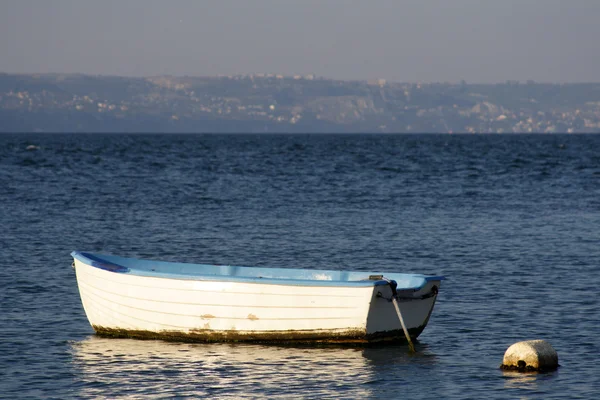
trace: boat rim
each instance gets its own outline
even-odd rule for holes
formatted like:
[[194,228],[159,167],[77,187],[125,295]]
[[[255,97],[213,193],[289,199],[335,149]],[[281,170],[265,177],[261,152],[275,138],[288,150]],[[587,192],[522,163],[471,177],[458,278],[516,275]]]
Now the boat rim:
[[[301,286],[359,287],[367,287],[389,285],[391,280],[396,281],[398,285],[398,290],[421,290],[428,282],[445,280],[444,276],[403,273],[338,270],[331,270],[288,268],[254,267],[222,265],[186,263],[130,258],[95,253],[83,251],[72,251],[71,255],[73,259],[95,268],[115,273],[144,277],[182,280],[201,281],[236,282]],[[207,274],[160,271],[152,268],[140,268],[139,266],[123,265],[129,263],[145,263],[164,266],[223,269],[246,272],[251,271],[258,276],[242,275],[238,276],[224,273],[216,274]],[[284,272],[298,275],[310,273],[320,278],[268,277],[260,274],[267,275],[275,271]],[[347,274],[347,279],[322,279],[328,274]],[[350,274],[359,275],[364,279],[349,280]],[[120,263],[106,258],[119,259]]]

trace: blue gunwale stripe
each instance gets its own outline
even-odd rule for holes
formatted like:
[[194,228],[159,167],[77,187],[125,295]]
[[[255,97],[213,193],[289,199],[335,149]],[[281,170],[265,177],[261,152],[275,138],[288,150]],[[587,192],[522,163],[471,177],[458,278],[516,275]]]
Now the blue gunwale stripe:
[[[363,287],[388,285],[387,280],[368,280],[369,275],[382,275],[389,279],[395,279],[398,284],[397,290],[418,290],[429,282],[445,280],[444,276],[429,276],[418,274],[403,274],[391,273],[387,274],[357,271],[312,270],[306,269],[226,266],[168,262],[136,259],[97,254],[87,252],[73,251],[70,256],[93,267],[111,272],[139,276],[181,280],[235,282],[301,286],[354,287]],[[279,276],[271,276],[279,273]]]

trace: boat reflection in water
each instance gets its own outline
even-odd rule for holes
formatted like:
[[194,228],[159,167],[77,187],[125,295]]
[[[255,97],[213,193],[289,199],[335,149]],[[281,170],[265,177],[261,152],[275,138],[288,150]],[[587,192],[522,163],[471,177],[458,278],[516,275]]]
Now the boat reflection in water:
[[298,347],[216,343],[210,344],[175,343],[160,341],[144,341],[124,339],[112,339],[94,336],[72,344],[72,366],[80,397],[163,396],[223,397],[287,397],[300,395],[320,398],[346,396],[357,398],[373,397],[380,393],[382,380],[377,371],[402,364],[417,363],[419,358],[429,365],[434,357],[425,355],[409,355],[405,346],[391,346],[376,348]]

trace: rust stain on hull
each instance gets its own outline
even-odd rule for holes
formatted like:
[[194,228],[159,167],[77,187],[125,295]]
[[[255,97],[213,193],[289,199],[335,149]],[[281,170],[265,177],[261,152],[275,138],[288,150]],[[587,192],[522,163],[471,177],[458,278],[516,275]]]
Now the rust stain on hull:
[[255,321],[259,319],[258,317],[257,317],[253,314],[249,314],[247,318],[252,321]]
[[[217,331],[209,329],[194,329],[189,332],[173,331],[156,331],[134,330],[110,328],[94,325],[94,329],[99,336],[118,338],[130,338],[146,340],[159,340],[185,342],[240,342],[286,344],[342,344],[355,345],[388,342],[406,342],[403,331],[397,330],[367,334],[364,329],[352,329],[341,332],[333,332],[326,330],[313,330],[301,331],[297,330],[262,332],[258,331],[238,331],[234,330],[222,331]],[[412,339],[416,340],[417,336],[423,331],[425,325],[420,327],[409,329],[409,333]]]

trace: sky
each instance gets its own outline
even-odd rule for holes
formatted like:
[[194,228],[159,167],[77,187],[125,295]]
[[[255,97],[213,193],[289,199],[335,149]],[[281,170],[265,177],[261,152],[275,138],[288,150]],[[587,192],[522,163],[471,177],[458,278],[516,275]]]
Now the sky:
[[395,82],[440,82],[499,83],[510,80],[565,83],[570,82],[600,82],[600,0],[67,0],[0,0],[0,73],[76,73],[130,76],[176,75],[203,76],[258,73],[297,74],[314,74],[321,77],[348,80],[386,79]]

